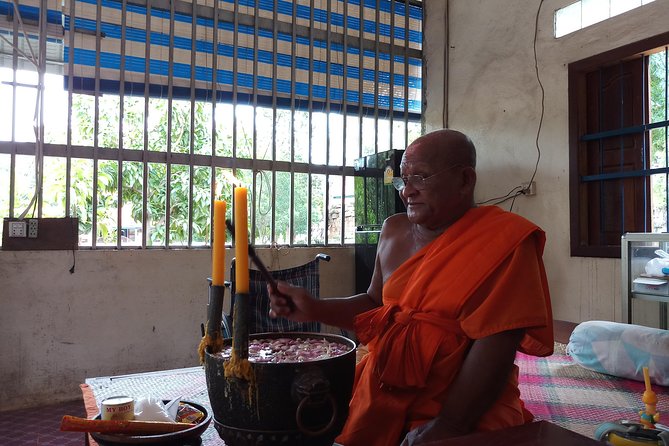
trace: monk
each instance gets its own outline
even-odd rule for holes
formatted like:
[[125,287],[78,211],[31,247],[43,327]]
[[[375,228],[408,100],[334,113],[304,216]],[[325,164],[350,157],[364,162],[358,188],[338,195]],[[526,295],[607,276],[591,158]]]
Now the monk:
[[541,356],[552,354],[553,345],[552,316],[546,276],[542,259],[545,236],[542,230],[524,218],[493,206],[474,206],[476,154],[473,143],[465,134],[449,129],[442,129],[418,138],[404,152],[400,168],[401,176],[393,180],[408,211],[386,218],[380,235],[374,272],[367,292],[350,297],[316,300],[304,289],[280,282],[277,294],[271,294],[271,316],[303,321],[315,320],[355,331],[360,341],[368,346],[369,352],[357,365],[349,416],[337,442],[346,446],[418,445],[475,431],[488,431],[522,424],[532,420],[532,415],[523,407],[518,388],[518,370],[514,363],[516,351]]

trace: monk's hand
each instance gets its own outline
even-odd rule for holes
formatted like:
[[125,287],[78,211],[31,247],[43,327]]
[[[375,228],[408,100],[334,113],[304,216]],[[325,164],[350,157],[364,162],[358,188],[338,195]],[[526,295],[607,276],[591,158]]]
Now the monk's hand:
[[306,322],[314,320],[314,308],[317,302],[305,288],[295,286],[283,281],[277,281],[277,289],[273,290],[268,284],[268,292],[270,300],[270,307],[269,314],[271,318],[282,317],[299,322]]
[[438,418],[432,420],[410,431],[405,437],[400,446],[416,446],[426,444],[438,444],[436,443],[430,443],[436,441],[463,435],[466,433],[461,431],[455,426],[449,426],[449,424]]

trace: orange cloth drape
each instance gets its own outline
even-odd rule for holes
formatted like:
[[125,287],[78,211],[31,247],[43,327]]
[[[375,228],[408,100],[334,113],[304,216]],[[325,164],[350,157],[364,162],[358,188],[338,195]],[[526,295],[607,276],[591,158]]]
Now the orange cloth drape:
[[[400,442],[402,433],[435,417],[441,409],[441,400],[458,371],[471,341],[504,331],[522,328],[527,330],[519,349],[525,353],[542,356],[551,354],[553,347],[552,318],[549,295],[542,257],[545,235],[537,226],[523,218],[495,207],[473,208],[440,236],[401,265],[384,284],[382,306],[356,317],[356,332],[361,342],[368,344],[370,353],[357,365],[355,386],[347,422],[337,441],[346,446],[392,445]],[[519,398],[516,371],[509,379],[501,397],[479,423],[479,430],[489,430],[523,423],[529,418]]]

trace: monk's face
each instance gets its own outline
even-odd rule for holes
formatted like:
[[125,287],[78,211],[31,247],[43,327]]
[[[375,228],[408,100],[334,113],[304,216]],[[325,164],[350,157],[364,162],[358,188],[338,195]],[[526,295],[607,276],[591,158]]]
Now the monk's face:
[[[406,206],[410,222],[424,226],[431,230],[445,229],[462,216],[473,204],[473,192],[476,176],[473,168],[468,166],[457,144],[457,139],[442,134],[438,136],[428,135],[417,140],[408,147],[404,154],[400,168],[402,177],[409,179],[400,195]],[[411,175],[423,177],[424,181],[411,181]]]

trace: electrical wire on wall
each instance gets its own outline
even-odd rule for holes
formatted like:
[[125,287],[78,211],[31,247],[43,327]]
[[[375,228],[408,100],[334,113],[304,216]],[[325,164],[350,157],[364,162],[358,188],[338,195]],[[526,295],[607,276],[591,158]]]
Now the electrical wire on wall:
[[[11,42],[4,36],[0,34],[0,38],[8,44],[15,52],[33,65],[38,73],[38,82],[36,86],[36,99],[34,116],[33,121],[33,128],[35,135],[35,191],[30,201],[18,218],[23,220],[29,212],[34,216],[41,196],[42,186],[42,176],[41,172],[43,156],[43,140],[41,130],[43,126],[42,116],[44,85],[44,71],[40,66],[39,57],[36,56],[30,41],[30,36],[25,30],[24,23],[21,16],[17,0],[13,0],[14,16],[18,22],[20,30],[19,33],[23,35],[30,54],[27,54]],[[40,16],[40,25],[39,32],[41,35],[42,29],[42,16]]]
[[509,211],[512,211],[515,200],[518,196],[529,194],[538,169],[539,162],[541,157],[541,152],[539,144],[539,139],[545,112],[545,91],[539,73],[537,51],[537,41],[539,17],[542,5],[545,0],[540,0],[535,19],[535,25],[533,43],[534,66],[537,81],[541,91],[541,98],[540,117],[535,139],[535,145],[537,152],[537,157],[534,170],[528,182],[524,185],[515,186],[505,195],[493,198],[477,203],[479,205],[498,205],[511,200]]
[[[25,28],[17,0],[12,0],[14,16],[18,23],[18,36],[22,35],[27,47],[28,53],[20,48],[4,36],[0,34],[0,38],[10,46],[16,54],[33,65],[38,75],[37,83],[34,87],[36,91],[34,115],[33,120],[33,129],[35,136],[35,187],[34,192],[28,204],[18,217],[20,220],[25,219],[28,214],[33,217],[38,213],[37,217],[41,216],[39,210],[42,191],[44,148],[43,131],[44,87],[44,76],[46,72],[46,65],[42,62],[46,61],[46,54],[39,52],[36,57],[31,41],[31,37]],[[43,13],[44,3],[40,7],[40,17],[38,23],[38,38],[39,42],[46,33]],[[73,262],[69,271],[72,275],[75,271],[76,254],[73,248]],[[12,87],[16,89],[16,82],[14,82]],[[14,189],[10,185],[10,190]]]

